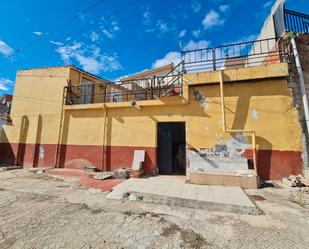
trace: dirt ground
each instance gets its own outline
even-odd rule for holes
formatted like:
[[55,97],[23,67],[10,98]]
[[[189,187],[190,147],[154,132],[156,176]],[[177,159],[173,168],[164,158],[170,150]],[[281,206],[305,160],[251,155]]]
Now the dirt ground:
[[262,195],[266,200],[256,201],[257,205],[264,211],[264,215],[255,216],[218,212],[211,212],[203,210],[127,201],[112,201],[105,198],[106,194],[96,189],[78,186],[75,179],[60,179],[23,170],[0,172],[0,248],[28,249],[71,248],[75,249],[98,248],[239,248],[249,249],[254,248],[309,248],[309,193],[286,187],[270,187],[262,189],[248,191],[249,195]]

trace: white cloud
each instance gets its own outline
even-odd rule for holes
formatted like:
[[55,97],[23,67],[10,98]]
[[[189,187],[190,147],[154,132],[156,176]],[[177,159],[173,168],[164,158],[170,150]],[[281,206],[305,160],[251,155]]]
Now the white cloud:
[[142,19],[143,24],[147,25],[151,25],[151,22],[152,14],[149,10],[148,8],[143,14],[143,21]]
[[89,36],[90,40],[93,42],[98,41],[99,40],[99,36],[96,32],[92,31]]
[[9,90],[4,84],[0,83],[0,90],[4,91],[8,91]]
[[179,34],[179,38],[181,38],[185,36],[187,32],[186,30],[182,30]]
[[156,29],[151,28],[144,30],[148,33],[152,33],[156,31],[154,30]]
[[37,31],[33,32],[34,35],[41,36],[45,34],[42,32]]
[[156,26],[158,29],[162,34],[166,33],[170,31],[170,29],[167,24],[168,23],[163,22],[162,20],[158,20]]
[[114,79],[113,81],[119,81],[132,76],[145,72],[149,70],[150,69],[145,69],[137,72],[124,75],[122,75]]
[[13,54],[14,50],[2,40],[0,40],[0,54],[4,55],[5,56],[11,56]]
[[222,18],[219,13],[218,13],[212,9],[205,15],[205,17],[202,22],[202,26],[203,25],[205,30],[211,29],[212,27],[217,26],[221,26],[225,23],[225,19]]
[[55,45],[58,46],[63,46],[64,44],[64,43],[57,41],[55,41],[51,40],[50,43]]
[[94,45],[88,46],[80,42],[75,42],[71,45],[67,45],[59,47],[54,51],[60,54],[61,58],[66,64],[70,64],[72,60],[76,61],[81,65],[84,70],[94,74],[98,74],[103,71],[103,72],[107,72],[121,69],[122,68],[120,64],[117,59],[117,55],[115,54],[111,55],[107,54],[103,54],[100,49],[100,48]]
[[183,50],[189,50],[202,49],[206,48],[210,45],[210,41],[202,40],[196,42],[192,40],[190,40],[183,48]]
[[157,60],[152,64],[152,68],[156,68],[172,63],[175,65],[179,63],[180,63],[181,59],[181,54],[179,52],[173,51],[168,53],[162,58]]
[[81,49],[82,43],[76,43],[76,42],[72,45],[68,45],[62,46],[56,49],[55,51],[60,54],[62,60],[67,64],[71,63],[70,62],[71,57],[74,58],[76,53],[78,53],[79,49]]
[[14,82],[6,78],[0,78],[0,90],[4,91],[8,91],[13,84]]
[[219,10],[222,12],[225,12],[229,10],[230,8],[231,7],[227,4],[223,4],[219,6]]
[[111,39],[115,37],[113,33],[112,34],[109,30],[105,29],[102,29],[102,33],[108,38]]
[[193,36],[197,38],[200,36],[201,30],[199,29],[192,31]]
[[272,0],[268,1],[263,5],[263,8],[267,8],[271,6],[272,6],[273,2]]
[[198,13],[201,9],[201,7],[202,7],[200,2],[196,1],[193,1],[191,5],[191,7],[194,13]]
[[[111,39],[115,38],[117,34],[120,30],[120,28],[117,22],[114,21],[112,22],[111,23],[107,25],[108,24],[102,24],[101,27],[102,32],[107,38]],[[109,28],[106,28],[107,27]]]
[[112,29],[115,31],[119,31],[120,29],[120,28],[117,22],[116,21],[112,21],[114,22],[111,22]]
[[238,40],[227,43],[230,44],[235,44],[245,42],[255,41],[257,39],[258,35],[259,34],[251,34],[251,35],[243,37]]

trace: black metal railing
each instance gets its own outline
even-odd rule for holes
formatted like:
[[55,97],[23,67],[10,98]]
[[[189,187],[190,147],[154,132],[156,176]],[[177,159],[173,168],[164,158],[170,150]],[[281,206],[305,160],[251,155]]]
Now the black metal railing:
[[285,9],[284,10],[284,19],[286,31],[291,31],[299,33],[308,33],[309,31],[309,15]]
[[104,82],[89,84],[74,85],[70,84],[67,88],[66,105],[82,104],[101,103],[124,102],[156,99],[167,96],[182,96],[182,84],[183,62],[180,63],[164,76],[154,76],[150,78],[145,78],[119,81],[106,83]]
[[212,48],[199,49],[187,51],[182,51],[182,59],[184,62],[184,67],[186,72],[206,71],[214,71],[218,70],[236,68],[250,66],[256,66],[265,64],[269,64],[281,62],[287,59],[284,52],[284,48],[279,40],[275,38],[267,39],[231,44]]

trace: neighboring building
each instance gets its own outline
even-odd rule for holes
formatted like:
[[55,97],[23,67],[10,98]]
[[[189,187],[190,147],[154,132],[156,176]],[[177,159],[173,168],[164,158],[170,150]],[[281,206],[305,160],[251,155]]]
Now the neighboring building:
[[[240,53],[248,43],[237,44],[183,52],[184,61],[177,65],[171,65],[126,78],[114,83],[92,75],[73,66],[42,68],[18,71],[16,79],[11,115],[13,125],[5,127],[1,134],[0,153],[0,163],[19,164],[25,167],[51,167],[83,169],[86,165],[92,165],[103,172],[122,167],[131,167],[134,150],[145,150],[146,156],[143,166],[146,174],[186,174],[188,181],[212,184],[235,184],[235,178],[244,173],[255,178],[254,170],[258,176],[264,179],[277,179],[294,174],[302,173],[306,156],[306,124],[302,121],[303,111],[296,103],[299,95],[297,77],[292,65],[288,63],[291,53],[288,40],[269,37],[264,39],[251,42],[250,48],[259,47],[264,49],[249,49],[245,55],[231,54],[227,57],[219,56],[232,48]],[[297,44],[308,38],[308,33],[298,37]],[[207,55],[210,50],[215,57],[211,57]]]
[[3,125],[6,125],[10,123],[11,122],[10,117],[10,112],[12,101],[13,96],[8,94],[3,94],[0,98],[0,129],[2,129]]

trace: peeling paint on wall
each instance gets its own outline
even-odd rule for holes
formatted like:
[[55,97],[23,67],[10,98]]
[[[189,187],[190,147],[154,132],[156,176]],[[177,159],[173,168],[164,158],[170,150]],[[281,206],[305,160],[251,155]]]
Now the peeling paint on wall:
[[258,112],[254,109],[253,108],[251,112],[252,114],[252,118],[256,120],[258,119]]
[[248,141],[247,136],[241,133],[235,134],[235,136],[228,140],[219,139],[217,144],[213,148],[209,148],[194,150],[187,150],[188,159],[190,166],[190,170],[205,171],[209,170],[232,171],[248,169],[247,159],[242,156],[246,149],[250,148],[250,145]]
[[204,96],[202,92],[195,90],[193,92],[194,100],[196,100],[199,104],[200,107],[205,110],[209,109],[210,105],[207,103],[205,103],[205,101],[206,97]]
[[40,146],[39,149],[39,158],[42,159],[44,158],[44,155],[45,151],[43,146]]

